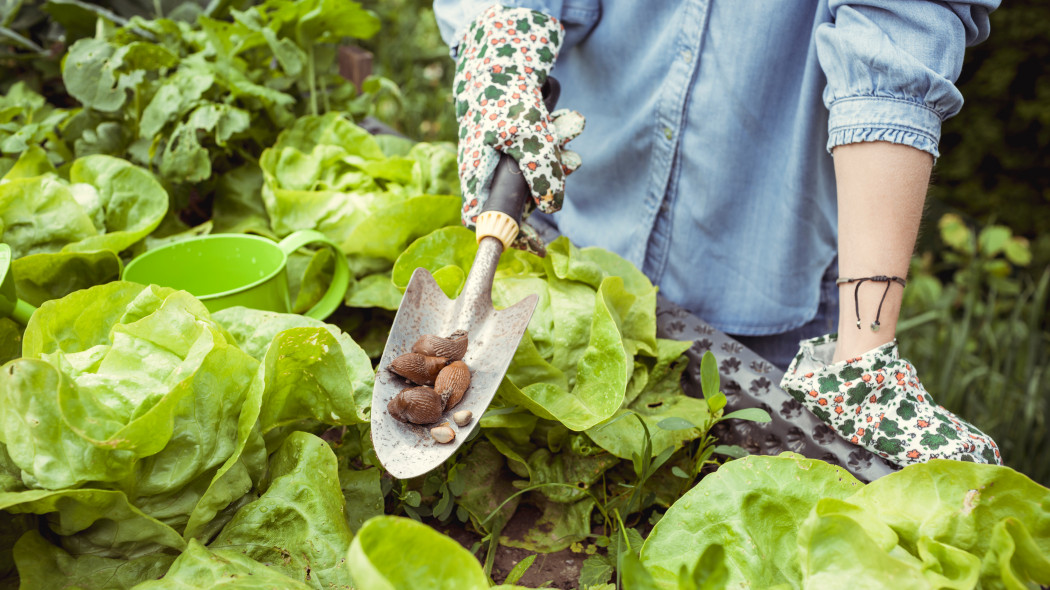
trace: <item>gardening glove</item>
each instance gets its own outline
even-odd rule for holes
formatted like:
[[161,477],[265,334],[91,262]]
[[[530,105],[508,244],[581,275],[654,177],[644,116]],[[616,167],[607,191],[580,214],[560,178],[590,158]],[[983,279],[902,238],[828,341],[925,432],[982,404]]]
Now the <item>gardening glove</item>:
[[855,358],[831,364],[837,336],[829,335],[800,342],[800,349],[781,381],[781,387],[849,441],[902,466],[938,458],[987,463],[1002,464],[999,449],[991,438],[942,407],[935,404],[919,380],[912,364],[899,356],[895,340]]
[[[536,208],[547,214],[560,210],[564,196],[564,178],[580,165],[580,156],[562,147],[583,130],[584,118],[578,113],[563,108],[549,114],[541,98],[541,89],[554,63],[563,38],[563,28],[557,19],[536,11],[494,5],[484,11],[470,26],[462,41],[454,85],[459,134],[458,160],[463,197],[462,222],[472,228],[485,202],[501,152],[505,152],[517,162],[534,198],[526,203],[522,221]],[[533,229],[523,224],[514,246],[535,251],[543,246]]]

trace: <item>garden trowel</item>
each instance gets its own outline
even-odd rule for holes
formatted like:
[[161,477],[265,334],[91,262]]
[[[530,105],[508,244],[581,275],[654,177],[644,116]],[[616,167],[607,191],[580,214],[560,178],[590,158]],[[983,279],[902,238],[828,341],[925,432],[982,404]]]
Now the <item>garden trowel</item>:
[[[469,436],[490,404],[533,314],[538,297],[534,294],[505,309],[495,310],[491,298],[493,279],[500,256],[517,235],[522,209],[530,190],[515,161],[503,153],[493,177],[490,194],[477,221],[478,250],[462,290],[456,299],[448,299],[427,269],[417,268],[412,275],[395,318],[376,374],[371,409],[371,436],[379,461],[395,478],[406,479],[424,474],[442,464]],[[414,343],[424,334],[445,338],[460,330],[466,331],[468,344],[463,360],[471,371],[470,386],[456,407],[446,409],[442,418],[431,424],[419,425],[397,420],[388,411],[388,404],[399,391],[415,386],[389,370],[391,362],[400,355],[410,352]],[[557,82],[549,77],[543,88],[544,102],[551,111],[560,91]],[[439,443],[431,434],[430,429],[445,423],[456,433],[451,442]],[[460,427],[452,418],[452,414],[464,410],[472,414],[471,420]]]
[[0,243],[0,317],[9,316],[19,323],[26,325],[36,308],[29,304],[18,299],[16,295],[13,276],[10,272],[12,257],[9,245]]

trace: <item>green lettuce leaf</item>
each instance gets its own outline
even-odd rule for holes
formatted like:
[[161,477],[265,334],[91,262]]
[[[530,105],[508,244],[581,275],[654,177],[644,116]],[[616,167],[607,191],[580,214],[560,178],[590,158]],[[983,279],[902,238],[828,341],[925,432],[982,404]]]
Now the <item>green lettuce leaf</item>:
[[68,158],[68,150],[57,136],[55,130],[69,118],[70,112],[63,109],[58,109],[49,104],[43,97],[32,90],[22,80],[14,83],[0,99],[0,153],[18,155],[34,146],[41,146],[48,152],[48,158],[55,160]]
[[313,587],[284,575],[280,571],[256,561],[236,550],[210,550],[196,540],[191,540],[186,550],[176,559],[162,579],[144,582],[135,586],[135,590],[194,590],[203,588],[227,590],[270,590],[276,588],[291,590],[309,590]]
[[386,203],[389,198],[375,180],[362,169],[364,162],[385,160],[385,156],[370,134],[337,113],[299,118],[292,127],[282,132],[274,146],[264,151],[260,160],[264,181],[262,195],[274,231],[282,236],[299,229],[317,229],[338,243],[344,243],[354,228],[364,220],[372,209]]
[[457,297],[477,253],[476,235],[465,227],[454,226],[438,229],[414,241],[397,259],[391,272],[391,279],[395,286],[402,290],[406,289],[412,274],[416,268],[424,268],[430,272],[445,294],[451,298]]
[[[608,421],[588,429],[586,433],[598,445],[621,459],[631,459],[635,453],[642,453],[646,433],[638,420],[624,414],[632,413],[642,418],[646,425],[651,442],[651,453],[654,457],[668,447],[677,449],[701,435],[701,430],[710,419],[710,412],[705,400],[686,396],[681,394],[680,379],[689,362],[683,355],[692,342],[658,339],[657,344],[659,355],[651,371],[645,364],[635,367],[632,384],[639,380],[640,391]],[[668,418],[680,418],[695,424],[698,428],[669,430],[659,426],[660,422]]]
[[[297,314],[286,314],[236,307],[217,312],[212,317],[225,327],[244,351],[264,363],[268,390],[263,417],[263,432],[286,421],[278,416],[284,414],[288,420],[299,420],[309,417],[331,424],[350,424],[367,421],[374,379],[374,371],[368,355],[352,338],[335,326]],[[292,409],[284,402],[289,402],[302,409],[298,412]]]
[[573,543],[581,541],[590,534],[590,521],[595,502],[593,498],[588,496],[574,503],[565,503],[552,501],[541,495],[530,498],[530,502],[539,512],[528,529],[522,532],[521,536],[500,535],[500,543],[507,546],[523,548],[542,553],[547,553],[565,549]]
[[5,317],[0,319],[0,364],[21,356],[22,340],[22,327],[10,318]]
[[422,194],[459,195],[460,188],[456,148],[452,143],[416,143],[408,152],[406,156],[409,160],[414,160],[412,187]]
[[493,445],[486,441],[481,441],[471,446],[471,452],[465,455],[462,462],[463,468],[459,473],[464,482],[463,492],[457,499],[457,503],[469,513],[471,519],[480,530],[498,530],[511,518],[520,502],[521,498],[511,480],[512,475],[504,470],[505,459]]
[[[554,318],[554,358],[540,360],[527,345],[518,349],[507,377],[512,386],[501,389],[507,402],[525,406],[542,417],[556,419],[572,430],[585,430],[609,418],[621,407],[630,375],[627,355],[618,325],[615,307],[622,290],[622,283],[616,277],[603,280],[597,292],[586,290],[554,280],[550,281],[550,302]],[[515,380],[514,365],[519,364],[519,355],[526,366],[534,366],[547,362],[555,369],[546,371],[555,381],[532,381],[519,388]],[[568,382],[568,390],[561,385],[563,378]]]
[[349,285],[344,304],[349,307],[362,308],[378,308],[392,311],[396,311],[400,305],[402,297],[402,291],[396,287],[388,275],[382,274],[374,274],[366,276],[359,280],[352,280]]
[[845,587],[840,580],[865,578],[899,582],[901,588],[973,588],[978,579],[984,588],[1023,588],[1030,583],[1050,585],[1050,491],[1008,467],[943,460],[936,460],[911,466],[877,480],[842,501],[821,501],[802,527],[798,542],[806,583],[828,588]]
[[305,585],[318,589],[350,587],[349,572],[343,563],[353,535],[348,525],[343,496],[340,489],[336,457],[327,444],[319,438],[304,432],[293,432],[270,460],[270,472],[259,487],[261,497],[240,509],[209,547],[241,553],[259,562],[271,564],[272,568]]
[[[185,541],[177,531],[156,519],[147,515],[130,503],[127,496],[122,491],[90,489],[59,490],[33,490],[0,493],[0,509],[15,514],[30,514],[49,515],[49,526],[56,533],[65,537],[66,549],[72,551],[77,548],[88,549],[77,553],[100,553],[115,556],[131,557],[147,553],[172,549],[181,550],[185,548]],[[78,541],[70,543],[74,534],[82,535]]]
[[483,590],[489,587],[488,581],[477,560],[465,549],[456,542],[426,525],[402,517],[382,516],[367,521],[352,542],[347,557],[355,586],[372,590],[413,590],[424,587],[435,590]]
[[[5,177],[6,182],[0,186],[0,225],[4,242],[10,244],[15,258],[39,252],[87,252],[104,249],[120,252],[143,238],[159,225],[167,210],[168,198],[166,191],[148,172],[123,160],[96,154],[73,161],[68,182],[49,172],[21,177],[15,173],[19,165]],[[40,148],[33,148],[19,160],[40,156]]]
[[32,254],[13,260],[11,268],[19,298],[38,307],[48,300],[61,298],[75,291],[117,280],[122,272],[123,265],[116,252],[109,250],[100,250],[92,252],[64,252]]
[[341,464],[339,471],[340,486],[346,501],[347,520],[351,531],[356,533],[366,521],[373,517],[384,515],[384,496],[381,486],[381,480],[382,470],[378,468],[358,469],[344,469]]
[[798,529],[818,501],[825,498],[848,498],[863,485],[843,469],[818,460],[806,459],[794,454],[785,454],[777,457],[754,456],[728,462],[709,475],[671,506],[643,544],[640,560],[660,588],[676,589],[680,570],[692,571],[695,562],[709,546],[721,545],[727,554],[728,587],[743,586],[767,588],[784,583],[796,588],[801,586],[802,572],[797,554]]
[[36,526],[35,518],[31,515],[21,514],[13,514],[6,512],[0,512],[0,587],[7,587],[6,580],[17,576],[13,551],[16,543],[26,532],[33,530]]
[[24,153],[0,183],[0,239],[11,246],[14,259],[12,268],[20,298],[34,305],[68,294],[76,290],[111,281],[119,277],[122,267],[118,254],[141,240],[158,227],[167,212],[168,194],[150,173],[123,160],[101,155],[88,156],[74,161],[69,170],[69,180],[62,179],[54,171],[41,148],[34,146]]
[[95,219],[99,234],[64,246],[65,251],[83,252],[104,249],[120,252],[142,239],[159,225],[168,209],[168,197],[166,191],[150,173],[121,159],[97,154],[74,161],[69,173],[69,179],[73,187],[80,185],[93,188],[94,192],[84,189],[85,195],[77,200],[87,213]]
[[420,195],[378,207],[353,229],[343,245],[343,252],[381,258],[394,262],[412,242],[440,227],[459,224],[461,198],[453,196]]
[[61,548],[48,543],[36,530],[24,534],[14,547],[14,557],[19,565],[20,588],[26,589],[65,588],[78,588],[86,590],[123,590],[164,575],[175,560],[175,555],[167,553],[153,553],[128,559],[123,559],[93,555],[73,556]]

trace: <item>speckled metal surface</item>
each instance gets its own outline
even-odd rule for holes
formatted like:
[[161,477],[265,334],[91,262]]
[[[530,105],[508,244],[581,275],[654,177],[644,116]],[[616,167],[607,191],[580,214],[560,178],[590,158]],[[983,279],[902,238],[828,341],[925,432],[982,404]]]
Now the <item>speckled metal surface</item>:
[[691,361],[682,378],[683,388],[688,395],[700,397],[700,359],[708,349],[714,354],[718,362],[722,390],[727,396],[726,412],[752,407],[764,408],[773,419],[768,424],[734,420],[717,425],[715,432],[721,444],[737,444],[753,454],[775,455],[785,451],[791,451],[844,467],[859,479],[867,482],[895,471],[896,467],[866,450],[847,441],[778,386],[784,373],[738,342],[666,299],[658,297],[658,337],[694,341],[687,354]]
[[[538,296],[532,295],[505,309],[494,310],[491,298],[492,279],[503,246],[496,238],[484,238],[479,248],[478,253],[462,291],[456,299],[449,299],[439,287],[430,273],[421,267],[414,272],[392,326],[376,376],[372,399],[371,434],[376,453],[384,467],[395,477],[405,479],[424,474],[445,461],[467,438],[489,405],[535,309]],[[413,385],[387,369],[393,359],[410,351],[414,342],[424,333],[446,337],[458,329],[467,330],[468,346],[463,360],[471,370],[471,384],[459,404],[445,412],[445,416],[435,424],[418,425],[399,422],[387,412],[387,404],[400,391]],[[430,428],[447,421],[456,434],[452,443],[438,444],[430,435]],[[452,412],[470,410],[475,419],[460,428],[451,418]]]

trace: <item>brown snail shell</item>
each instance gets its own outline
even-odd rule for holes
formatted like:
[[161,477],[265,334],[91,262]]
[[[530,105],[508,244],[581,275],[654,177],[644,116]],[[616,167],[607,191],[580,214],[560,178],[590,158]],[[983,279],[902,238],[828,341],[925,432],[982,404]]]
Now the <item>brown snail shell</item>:
[[389,369],[395,373],[419,385],[433,385],[438,374],[447,363],[447,359],[442,357],[427,356],[417,353],[407,353],[396,358],[389,364]]
[[406,389],[400,392],[388,403],[387,410],[395,419],[416,424],[432,424],[441,418],[443,411],[443,402],[441,398],[434,390],[429,387],[420,386]]
[[439,426],[430,429],[431,436],[439,443],[444,444],[452,442],[455,438],[455,432],[446,422]]
[[412,351],[429,356],[445,357],[451,361],[462,359],[465,354],[468,342],[466,330],[457,330],[447,338],[427,334],[420,337],[412,347]]
[[441,396],[445,403],[445,409],[451,408],[459,403],[470,384],[471,374],[467,365],[463,361],[459,360],[451,363],[442,369],[437,376],[433,389]]

